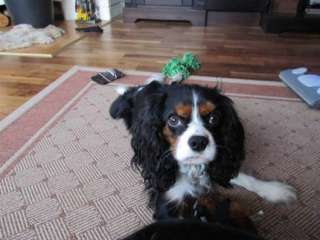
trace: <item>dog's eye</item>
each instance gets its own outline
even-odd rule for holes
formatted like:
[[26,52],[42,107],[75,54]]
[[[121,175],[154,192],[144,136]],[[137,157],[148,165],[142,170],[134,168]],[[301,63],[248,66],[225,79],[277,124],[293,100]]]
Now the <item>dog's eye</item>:
[[181,122],[178,116],[174,115],[171,115],[168,119],[168,123],[171,127],[175,127],[181,124]]
[[219,120],[219,114],[215,113],[210,113],[208,117],[208,123],[212,126],[214,126],[218,124]]

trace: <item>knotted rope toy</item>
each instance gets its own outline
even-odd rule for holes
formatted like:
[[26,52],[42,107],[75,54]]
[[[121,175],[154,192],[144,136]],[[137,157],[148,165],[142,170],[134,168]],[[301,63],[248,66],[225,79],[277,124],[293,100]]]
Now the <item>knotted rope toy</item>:
[[165,64],[161,71],[161,72],[164,76],[164,77],[172,79],[171,80],[171,82],[179,82],[189,77],[194,71],[199,70],[201,65],[196,56],[189,52],[185,52],[181,57],[178,56],[173,58],[169,60],[167,64]]

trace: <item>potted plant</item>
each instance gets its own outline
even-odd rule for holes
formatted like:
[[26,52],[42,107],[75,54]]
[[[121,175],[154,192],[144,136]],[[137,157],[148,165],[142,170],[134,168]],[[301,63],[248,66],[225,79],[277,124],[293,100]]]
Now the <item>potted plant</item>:
[[53,10],[53,0],[5,0],[6,5],[14,23],[19,24],[23,23],[30,24],[34,27],[38,28],[45,27],[48,25],[53,23],[53,17],[54,19]]

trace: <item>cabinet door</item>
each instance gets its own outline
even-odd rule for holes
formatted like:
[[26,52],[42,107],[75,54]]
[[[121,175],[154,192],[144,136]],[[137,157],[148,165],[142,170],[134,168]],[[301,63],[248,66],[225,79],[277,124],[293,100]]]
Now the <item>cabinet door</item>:
[[192,6],[192,1],[194,0],[182,0],[182,5],[185,6]]
[[136,7],[138,5],[143,5],[145,4],[145,0],[125,0],[125,3],[126,7]]
[[133,0],[125,0],[125,6],[128,7],[133,5]]
[[295,14],[296,12],[299,1],[300,0],[276,0],[272,1],[272,3],[273,8],[272,11],[276,13],[290,14]]
[[198,9],[205,9],[206,1],[207,0],[193,0],[193,8]]
[[182,0],[145,0],[145,4],[148,5],[156,5],[160,6],[158,5],[167,6],[182,6]]

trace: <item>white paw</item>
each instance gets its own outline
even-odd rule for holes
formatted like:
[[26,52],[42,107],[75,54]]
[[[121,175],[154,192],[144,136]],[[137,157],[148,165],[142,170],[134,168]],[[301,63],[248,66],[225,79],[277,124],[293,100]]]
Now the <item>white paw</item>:
[[115,89],[118,94],[121,95],[125,94],[128,90],[128,87],[124,86],[117,86]]
[[275,203],[282,202],[286,203],[289,202],[294,201],[298,198],[297,197],[295,189],[291,186],[277,181],[273,181],[269,182],[265,182],[262,184],[257,192],[258,195],[268,201]]

